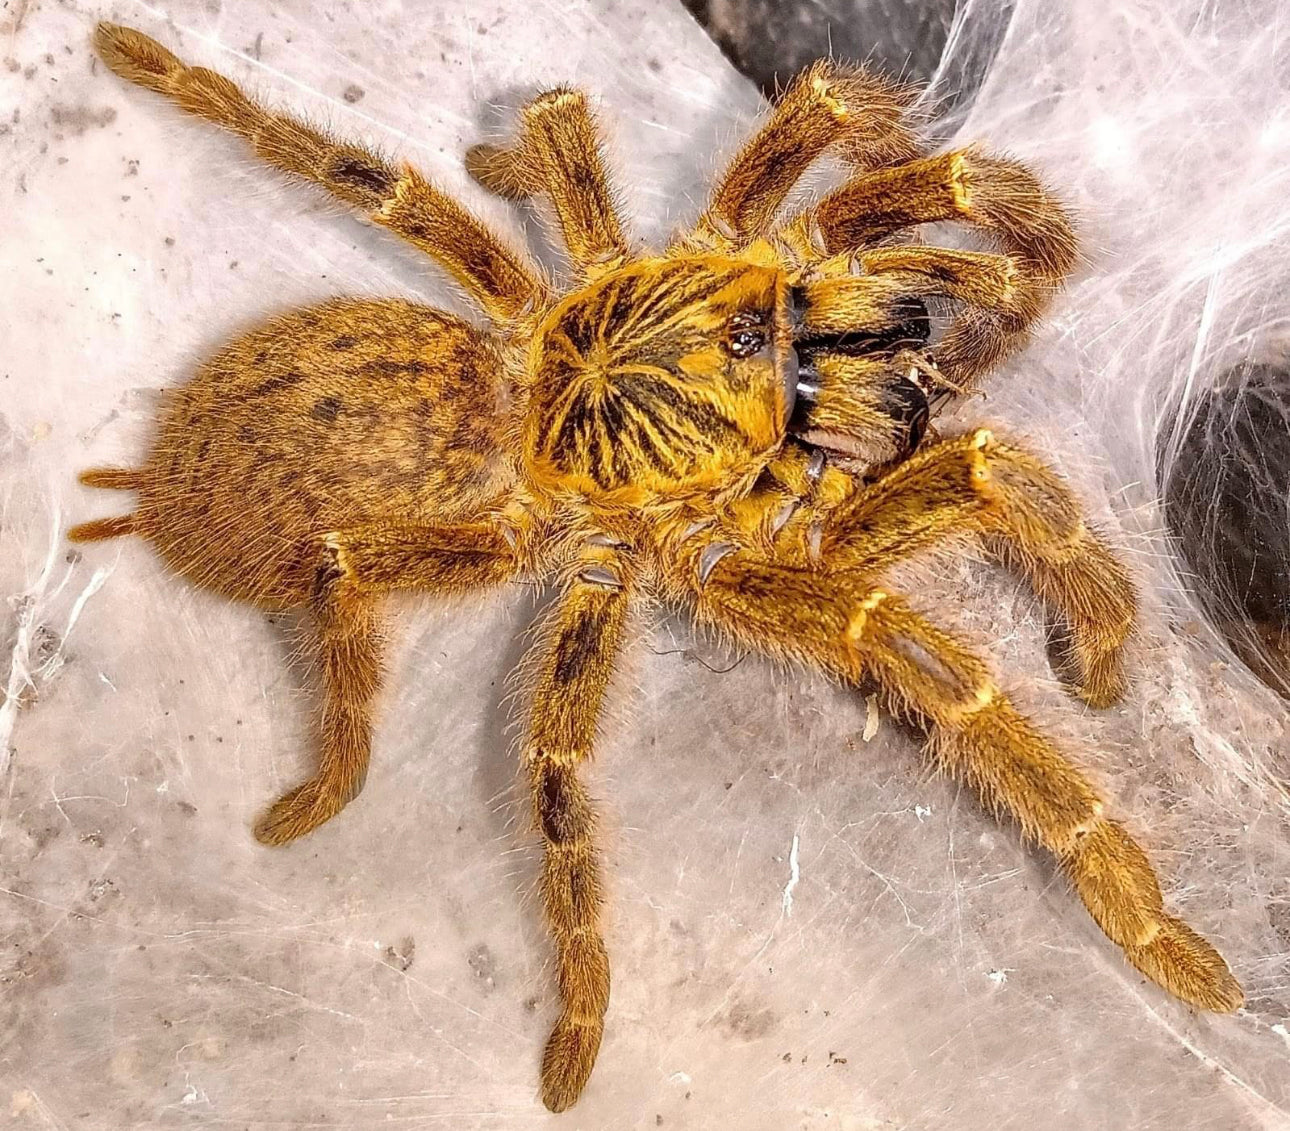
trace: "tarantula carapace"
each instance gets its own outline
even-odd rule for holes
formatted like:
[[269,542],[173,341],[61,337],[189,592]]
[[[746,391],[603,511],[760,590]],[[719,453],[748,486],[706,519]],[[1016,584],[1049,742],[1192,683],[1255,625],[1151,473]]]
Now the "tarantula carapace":
[[[467,166],[490,191],[549,206],[569,253],[571,280],[564,291],[417,172],[256,104],[224,76],[185,64],[143,33],[102,24],[96,47],[113,71],[244,137],[269,164],[313,181],[436,259],[490,318],[492,331],[405,300],[337,300],[285,314],[234,342],[167,399],[153,448],[142,468],[86,471],[83,482],[138,491],[135,513],[74,527],[76,541],[138,533],[187,579],[270,610],[302,605],[312,611],[324,688],[318,773],[268,809],[256,836],[277,845],[315,829],[355,797],[365,777],[382,662],[381,596],[396,589],[458,595],[519,578],[555,580],[561,589],[527,666],[530,715],[522,756],[545,854],[540,888],[555,945],[562,1008],[542,1060],[542,1097],[553,1111],[568,1108],[584,1089],[600,1044],[610,989],[593,809],[579,777],[634,607],[661,598],[740,645],[820,669],[847,686],[875,683],[891,709],[927,730],[931,755],[1058,858],[1094,919],[1140,971],[1180,998],[1209,1010],[1237,1009],[1243,994],[1216,950],[1163,907],[1157,880],[1140,846],[1106,813],[1096,788],[1016,709],[976,652],[918,612],[884,580],[891,567],[951,539],[975,534],[1028,582],[1065,622],[1076,695],[1099,707],[1123,694],[1122,650],[1136,614],[1132,582],[1058,477],[1040,460],[982,428],[923,444],[931,404],[970,387],[1019,342],[1075,262],[1075,240],[1062,209],[1022,165],[972,149],[928,156],[909,129],[905,93],[860,70],[821,62],[799,75],[726,171],[698,225],[659,256],[635,253],[617,216],[588,99],[566,88],[530,100],[514,144],[473,148]],[[851,179],[792,217],[777,216],[796,180],[826,152],[850,165]],[[919,224],[959,220],[994,242],[992,252],[943,249],[900,240]],[[928,300],[947,309],[932,359]]]

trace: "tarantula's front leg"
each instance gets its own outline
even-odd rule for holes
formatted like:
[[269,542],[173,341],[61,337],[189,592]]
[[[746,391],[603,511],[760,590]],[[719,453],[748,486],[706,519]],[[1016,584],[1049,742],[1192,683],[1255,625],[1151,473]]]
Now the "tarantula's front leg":
[[546,1045],[542,1066],[542,1097],[549,1110],[561,1112],[575,1103],[591,1073],[601,1041],[610,985],[609,962],[600,930],[601,876],[593,840],[594,814],[584,786],[578,778],[578,765],[592,754],[599,711],[612,674],[627,622],[630,588],[622,570],[611,572],[602,564],[585,570],[566,590],[542,636],[529,690],[532,704],[524,761],[531,785],[535,822],[546,844],[541,886],[544,905],[555,943],[562,1012]]
[[1068,653],[1078,694],[1093,706],[1104,707],[1118,700],[1126,689],[1122,661],[1123,645],[1133,630],[1137,601],[1131,577],[1104,542],[1086,526],[1078,501],[1057,475],[1042,462],[982,429],[925,448],[831,512],[813,531],[802,530],[814,556],[827,570],[854,570],[871,577],[923,550],[965,535],[985,535],[990,548],[1027,579],[1038,594],[1065,622],[1069,634]]
[[95,32],[95,48],[107,65],[121,77],[167,96],[185,110],[246,138],[260,157],[278,169],[313,182],[436,259],[496,323],[507,324],[522,317],[546,300],[545,285],[521,255],[509,249],[481,222],[410,167],[395,167],[364,147],[340,142],[299,120],[263,109],[227,78],[204,67],[189,67],[155,40],[133,29],[102,22]]
[[986,665],[956,638],[930,625],[898,597],[854,574],[826,574],[756,562],[732,552],[715,562],[694,551],[679,567],[702,620],[764,652],[813,664],[852,686],[865,676],[877,681],[893,709],[920,722],[929,732],[929,748],[941,764],[976,788],[987,808],[1013,816],[1025,833],[1056,855],[1093,918],[1139,970],[1173,994],[1201,1008],[1228,1012],[1242,1005],[1242,990],[1215,949],[1182,921],[1165,912],[1158,881],[1142,849],[1118,823],[1106,818],[1098,792],[1013,705],[996,685]]
[[411,589],[453,595],[482,589],[513,577],[518,567],[507,541],[493,526],[482,524],[436,527],[404,526],[328,534],[319,546],[317,581],[312,603],[324,697],[321,721],[321,758],[314,776],[276,801],[255,828],[257,839],[266,844],[284,844],[314,830],[345,807],[362,789],[370,762],[373,707],[382,679],[383,628],[379,611],[380,596],[394,589]]
[[858,68],[846,68],[822,59],[799,74],[791,83],[758,133],[742,147],[724,174],[695,230],[679,240],[675,250],[735,253],[768,232],[777,209],[806,169],[826,151],[836,151],[860,170],[869,170],[917,157],[919,148],[904,119],[910,97],[904,89]]
[[[873,248],[847,254],[848,268],[844,273],[827,273],[799,284],[794,296],[802,303],[795,347],[802,362],[806,387],[817,386],[811,393],[811,427],[829,431],[825,417],[835,410],[843,411],[843,433],[863,436],[873,431],[863,427],[853,434],[845,420],[845,399],[891,391],[891,374],[912,368],[917,379],[930,378],[939,391],[964,391],[977,370],[964,366],[957,344],[966,333],[977,346],[984,343],[974,329],[986,323],[1012,346],[1037,315],[1034,289],[1027,281],[1026,269],[1016,256],[918,246]],[[916,355],[908,367],[891,352],[903,345],[922,348],[932,329],[922,298],[950,298],[959,308],[936,349],[936,365],[924,354]],[[888,380],[875,383],[872,376],[886,372]],[[909,452],[919,442],[921,431],[913,439]],[[852,343],[848,349],[838,349],[840,341]]]
[[522,133],[515,145],[505,148],[487,145],[474,145],[466,155],[467,170],[485,187],[509,199],[524,199],[543,192],[550,200],[573,266],[583,280],[588,280],[621,266],[630,254],[605,170],[598,126],[583,92],[559,87],[540,95],[522,109]]
[[[952,383],[967,386],[1023,341],[1026,330],[1046,308],[1076,263],[1077,242],[1066,212],[1044,186],[1021,164],[969,149],[912,161],[855,178],[788,222],[774,235],[806,265],[848,255],[908,228],[937,221],[961,221],[992,234],[1012,263],[1006,302],[998,306],[968,305],[956,317],[937,347],[937,363]],[[932,259],[946,254],[942,249],[910,247],[881,252],[903,257],[903,270],[915,270],[918,260],[925,257],[931,275],[940,269]],[[853,266],[860,271],[882,269],[860,257]]]

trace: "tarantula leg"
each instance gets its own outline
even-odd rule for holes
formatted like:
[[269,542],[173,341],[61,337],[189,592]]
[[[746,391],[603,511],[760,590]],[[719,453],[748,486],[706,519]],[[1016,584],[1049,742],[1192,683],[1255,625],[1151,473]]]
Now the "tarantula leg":
[[527,201],[543,189],[538,172],[529,165],[522,150],[485,143],[479,143],[467,148],[464,160],[466,170],[475,181],[490,192],[514,203]]
[[467,169],[482,185],[510,199],[524,199],[541,192],[549,198],[572,263],[582,278],[591,279],[624,264],[630,253],[615,206],[604,163],[598,127],[584,93],[562,87],[542,94],[523,107],[521,136],[513,147],[476,146],[467,153]]
[[676,249],[733,253],[766,233],[785,197],[808,167],[827,150],[835,150],[859,168],[870,169],[912,159],[920,150],[904,119],[911,95],[903,88],[857,68],[846,68],[822,59],[799,74],[779,99],[761,129],[742,148],[726,170],[695,230],[679,240]]
[[312,831],[342,810],[362,789],[370,762],[373,704],[380,687],[382,672],[382,628],[374,600],[348,592],[334,571],[323,566],[314,608],[324,699],[321,723],[321,757],[316,775],[275,802],[255,828],[256,838],[267,845],[282,845]]
[[1066,657],[1076,676],[1078,694],[1093,707],[1106,707],[1119,700],[1127,690],[1122,661],[1124,644],[1133,631],[1137,609],[1137,594],[1130,574],[1107,544],[1087,528],[1078,502],[1052,469],[1026,452],[977,433],[970,439],[984,453],[986,476],[974,478],[987,505],[981,514],[991,547],[1001,559],[1026,577],[1038,595],[1062,616],[1070,630]]
[[[1024,165],[969,149],[914,161],[859,176],[786,223],[774,237],[807,264],[868,246],[904,229],[932,222],[957,220],[980,228],[994,237],[1016,267],[1010,303],[1002,309],[973,305],[961,313],[937,347],[938,365],[955,383],[969,384],[1021,343],[1026,328],[1043,312],[1076,263],[1077,242],[1064,209]],[[899,249],[912,263],[920,259],[920,248]],[[921,256],[943,255],[939,249],[921,249]]]
[[866,670],[873,674],[901,710],[931,723],[930,749],[944,767],[976,788],[986,808],[1012,815],[1028,836],[1056,855],[1093,918],[1136,968],[1179,998],[1205,1009],[1228,1012],[1243,1004],[1241,989],[1216,950],[1182,921],[1165,913],[1157,878],[1144,852],[1121,825],[1103,817],[1103,803],[1094,788],[998,690],[981,663],[956,640],[931,626],[897,602],[872,605],[865,620],[851,623],[850,633]]
[[283,844],[311,831],[335,815],[362,790],[370,759],[373,704],[381,683],[383,633],[377,603],[382,593],[407,588],[452,596],[478,590],[514,577],[517,565],[508,541],[495,526],[485,523],[467,523],[454,526],[391,526],[331,533],[322,538],[312,602],[324,694],[319,768],[313,777],[278,800],[256,827],[256,838],[267,844]]
[[926,447],[822,518],[814,536],[814,556],[831,571],[844,570],[874,576],[926,549],[969,535],[985,535],[988,547],[1026,579],[1045,603],[1064,620],[1069,631],[1068,660],[1074,669],[1076,692],[1093,706],[1104,707],[1118,700],[1126,688],[1121,654],[1135,622],[1137,599],[1132,579],[1110,549],[1085,524],[1079,504],[1060,478],[1040,461],[980,430]]
[[356,531],[333,532],[324,538],[329,556],[354,592],[378,593],[396,590],[418,590],[450,595],[476,591],[511,579],[517,572],[517,562],[508,538],[497,525],[486,522],[436,526],[388,525]]
[[900,231],[927,223],[970,220],[971,199],[965,180],[967,168],[963,152],[921,158],[854,177],[784,223],[775,234],[816,261],[850,250],[873,245]]
[[577,773],[579,764],[592,755],[598,715],[624,635],[630,590],[621,573],[602,564],[589,566],[563,595],[540,643],[531,694],[532,709],[523,757],[531,788],[535,823],[546,844],[540,891],[554,941],[562,1009],[545,1048],[542,1065],[542,1096],[547,1108],[558,1113],[575,1103],[590,1075],[601,1043],[610,987],[609,963],[599,924],[602,899],[601,872],[593,841],[595,820],[591,803]]
[[991,311],[1002,323],[1011,314],[1011,329],[1020,331],[1029,320],[1029,313],[1015,307],[1025,292],[1019,284],[1020,271],[1013,257],[936,248],[899,247],[867,250],[850,255],[853,273],[842,275],[831,274],[800,284],[793,293],[802,307],[798,348],[809,348],[814,335],[852,336],[875,335],[914,321],[926,323],[927,313],[914,299],[942,297]]
[[743,555],[728,554],[700,579],[696,561],[684,566],[700,617],[751,647],[815,664],[852,686],[867,676],[877,682],[894,710],[920,721],[929,733],[929,749],[939,762],[978,791],[986,808],[1013,816],[1025,834],[1056,855],[1095,921],[1138,970],[1176,996],[1206,1010],[1231,1011],[1242,1005],[1242,991],[1216,950],[1182,921],[1166,913],[1156,876],[1140,847],[1119,825],[1103,816],[1103,803],[1094,787],[1021,715],[995,683],[986,665],[956,638],[932,626],[897,597],[853,574],[824,574],[749,561]]
[[[942,296],[973,306],[1007,312],[1014,310],[1019,298],[1022,268],[1013,256],[921,246],[869,248],[851,254],[851,270],[863,276],[895,276],[908,282],[911,295]],[[1018,311],[1028,321],[1030,313]]]
[[246,138],[259,156],[275,168],[313,182],[436,259],[494,321],[505,324],[523,317],[546,299],[545,285],[520,254],[508,248],[481,222],[409,167],[396,168],[368,149],[339,141],[288,115],[273,113],[258,105],[228,78],[203,67],[190,67],[151,38],[136,30],[103,22],[95,30],[95,48],[106,64],[121,77],[166,96],[185,110]]
[[1040,274],[1059,282],[1075,265],[1077,243],[1065,210],[1024,165],[970,148],[911,161],[856,177],[787,222],[781,230],[786,237],[796,232],[799,242],[814,247],[817,259],[874,244],[902,230],[930,222],[955,221],[976,225],[997,236],[1006,252],[1015,255]]

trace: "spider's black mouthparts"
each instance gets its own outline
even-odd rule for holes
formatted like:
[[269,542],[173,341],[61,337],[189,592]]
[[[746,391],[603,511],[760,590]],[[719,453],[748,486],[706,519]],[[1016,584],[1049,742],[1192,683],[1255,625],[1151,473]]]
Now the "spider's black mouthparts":
[[[926,305],[918,298],[903,298],[892,304],[890,310],[891,324],[884,329],[835,332],[813,332],[808,329],[795,338],[794,347],[802,363],[808,365],[818,353],[832,353],[853,356],[864,356],[895,352],[902,349],[919,349],[927,345],[932,335],[932,322]],[[805,296],[802,288],[793,288],[792,303],[797,324],[802,325],[801,311],[805,309]]]
[[[794,288],[790,297],[794,325],[801,332],[792,345],[795,361],[790,378],[796,387],[788,430],[798,436],[819,435],[819,423],[815,418],[822,384],[818,363],[824,355],[891,359],[904,350],[923,350],[932,336],[932,322],[926,305],[917,298],[898,299],[889,308],[890,323],[885,328],[860,331],[822,332],[804,328],[805,289]],[[922,373],[917,367],[902,375],[894,364],[880,387],[869,394],[878,398],[875,407],[891,420],[890,442],[899,458],[906,458],[918,448],[926,433],[932,414],[928,387],[921,382]]]
[[[892,422],[890,437],[899,459],[908,458],[918,449],[924,438],[932,416],[932,405],[924,388],[908,376],[897,375],[879,391],[879,408]],[[789,432],[802,438],[816,431],[814,415],[820,392],[821,378],[817,370],[809,366],[798,366],[796,385],[796,397],[789,425]]]
[[795,367],[795,397],[790,416],[789,431],[800,436],[811,429],[811,415],[818,399],[821,381],[818,371],[812,366],[800,364]]
[[908,458],[918,449],[925,435],[931,416],[931,409],[924,389],[907,377],[901,377],[883,389],[882,408],[891,418],[895,426],[893,439],[901,450],[901,458]]

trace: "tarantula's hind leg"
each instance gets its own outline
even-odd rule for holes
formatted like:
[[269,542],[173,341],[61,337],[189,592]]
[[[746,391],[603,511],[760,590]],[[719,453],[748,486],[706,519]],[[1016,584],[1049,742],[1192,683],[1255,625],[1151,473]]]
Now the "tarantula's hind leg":
[[410,167],[393,164],[363,146],[342,142],[296,118],[270,111],[253,101],[229,78],[204,67],[190,67],[159,43],[135,29],[100,22],[94,35],[95,49],[110,69],[127,80],[166,96],[185,111],[208,120],[244,138],[261,158],[279,170],[309,180],[437,260],[491,319],[503,326],[525,318],[548,298],[545,282],[523,255],[511,249],[474,216]]
[[323,538],[311,608],[315,622],[324,694],[321,761],[316,775],[275,803],[257,827],[256,838],[267,844],[282,844],[308,833],[340,811],[362,788],[370,758],[373,704],[381,683],[383,630],[377,604],[383,595],[399,588],[454,596],[486,588],[513,577],[518,567],[508,541],[495,524],[482,522],[439,526],[393,525],[328,534]]
[[370,594],[401,590],[416,590],[444,595],[459,595],[484,589],[511,579],[519,569],[512,547],[499,526],[489,521],[441,525],[387,524],[377,527],[328,534],[324,540],[326,566],[355,591]]
[[282,845],[310,832],[335,815],[360,793],[366,777],[371,753],[373,704],[381,683],[383,632],[374,597],[357,595],[345,586],[338,572],[323,568],[313,610],[324,697],[321,721],[321,758],[316,775],[275,802],[255,828],[256,838],[267,845]]

